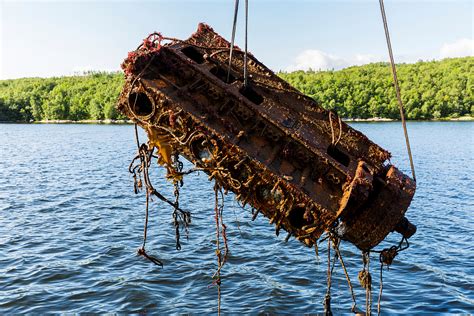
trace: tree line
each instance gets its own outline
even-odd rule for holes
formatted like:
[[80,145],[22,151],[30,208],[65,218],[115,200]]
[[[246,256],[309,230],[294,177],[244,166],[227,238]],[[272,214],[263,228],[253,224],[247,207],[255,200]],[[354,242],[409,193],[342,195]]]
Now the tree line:
[[[302,92],[311,97],[328,109],[334,109],[341,117],[366,119],[376,117],[394,119],[400,119],[400,114],[389,63],[374,63],[369,65],[351,67],[338,71],[299,71],[288,73],[280,73],[280,76]],[[406,117],[413,120],[434,119],[465,116],[474,116],[474,57],[445,59],[441,61],[419,62],[412,64],[397,64],[397,71]]]
[[122,117],[115,107],[120,92],[124,82],[123,74],[119,73],[93,72],[87,72],[82,75],[66,77],[42,78],[28,78],[0,81],[0,121],[23,121],[21,122],[48,120],[72,120],[76,121],[85,120],[121,119]]
[[[87,120],[120,119],[125,118],[114,108],[124,82],[123,73],[89,72],[79,76],[47,78],[28,78],[0,81],[0,121],[18,121],[22,122],[48,120]],[[308,95],[328,109],[335,110],[341,117],[362,119],[378,117],[382,118],[399,119],[399,111],[389,65],[385,63],[374,63],[369,65],[351,67],[336,71],[297,71],[289,73],[281,72],[280,76],[302,92]],[[397,68],[407,119],[434,119],[464,116],[474,116],[474,57],[465,57],[410,64],[399,64]]]

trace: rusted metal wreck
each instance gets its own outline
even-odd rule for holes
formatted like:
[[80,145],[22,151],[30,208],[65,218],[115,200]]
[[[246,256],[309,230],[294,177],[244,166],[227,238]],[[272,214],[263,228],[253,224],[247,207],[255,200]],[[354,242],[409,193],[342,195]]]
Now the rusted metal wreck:
[[312,246],[325,231],[331,231],[365,251],[376,246],[393,230],[408,238],[417,230],[404,216],[415,192],[415,182],[388,162],[390,153],[372,142],[364,135],[342,122],[336,113],[325,109],[281,79],[250,54],[247,61],[248,83],[244,83],[244,54],[239,48],[235,48],[228,73],[230,44],[205,24],[200,24],[196,33],[186,40],[164,38],[158,33],[151,34],[136,51],[130,53],[122,66],[126,74],[126,81],[117,108],[146,131],[149,139],[148,146],[153,147],[158,154],[159,162],[167,168],[169,177],[178,181],[182,175],[173,167],[176,154],[182,155],[226,190],[234,192],[238,200],[251,206],[275,224],[277,235],[281,228],[308,246]]

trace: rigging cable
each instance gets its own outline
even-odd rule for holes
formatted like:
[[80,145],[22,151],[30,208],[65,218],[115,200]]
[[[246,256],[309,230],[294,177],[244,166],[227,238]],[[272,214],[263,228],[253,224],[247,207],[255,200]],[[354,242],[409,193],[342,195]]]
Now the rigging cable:
[[[234,15],[232,31],[231,42],[229,57],[228,69],[227,76],[227,82],[231,81],[230,80],[230,75],[232,64],[233,55],[235,43],[235,37],[237,25],[238,12],[239,4],[239,0],[235,0]],[[245,36],[244,59],[244,68],[243,70],[244,82],[245,89],[248,85],[248,61],[247,63],[248,57],[248,0],[245,0]]]
[[231,41],[230,51],[228,68],[227,79],[227,83],[229,82],[230,78],[230,72],[232,64],[232,60],[234,47],[235,37],[237,22],[238,12],[239,4],[239,0],[235,0],[234,15],[232,32]]
[[248,83],[247,61],[248,49],[248,0],[245,0],[245,45],[244,50],[245,48],[244,59],[244,87],[247,87]]
[[392,74],[398,102],[400,111],[400,114],[404,131],[405,138],[407,150],[410,162],[411,172],[412,172],[413,180],[416,182],[415,170],[412,156],[409,138],[404,114],[404,108],[401,96],[396,70],[392,49],[387,20],[386,16],[385,11],[383,0],[379,0],[380,8],[383,21],[386,39],[390,60]]

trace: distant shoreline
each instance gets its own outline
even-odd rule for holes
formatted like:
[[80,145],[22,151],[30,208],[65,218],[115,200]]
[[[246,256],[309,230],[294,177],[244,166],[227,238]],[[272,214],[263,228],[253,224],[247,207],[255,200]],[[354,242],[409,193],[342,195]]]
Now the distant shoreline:
[[135,123],[131,120],[121,120],[106,119],[102,120],[76,120],[78,121],[70,120],[49,120],[33,121],[30,123],[37,124],[115,124],[119,125],[126,124],[133,124]]
[[0,121],[0,123],[10,123],[15,124],[13,123],[22,124],[92,124],[115,125],[128,125],[133,124],[135,123],[131,120],[119,120],[106,119],[102,120],[49,120],[31,121],[27,122],[23,121]]
[[[46,120],[25,122],[23,121],[0,121],[0,123],[7,123],[30,124],[93,124],[116,125],[129,125],[135,123],[131,120],[119,120],[106,119],[102,120]],[[474,121],[474,116],[463,116],[456,118],[446,118],[423,120],[406,120],[412,122],[440,122],[447,121],[445,122],[462,121],[462,122],[469,121]],[[369,122],[399,122],[400,120],[391,119],[387,118],[381,118],[375,117],[377,118],[358,119],[360,118],[342,118],[343,121],[348,123]]]
[[[363,119],[355,118],[342,118],[342,120],[349,123],[354,122],[397,122],[402,120],[398,120],[386,118],[380,118],[376,117],[374,118]],[[472,116],[461,116],[463,117],[451,118],[427,119],[425,120],[408,120],[406,121],[421,122],[430,122],[451,121],[474,121],[474,117]]]

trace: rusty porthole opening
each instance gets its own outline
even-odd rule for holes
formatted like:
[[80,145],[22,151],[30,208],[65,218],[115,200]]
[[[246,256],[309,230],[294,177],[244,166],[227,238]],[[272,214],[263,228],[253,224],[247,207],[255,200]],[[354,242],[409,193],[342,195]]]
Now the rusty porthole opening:
[[201,64],[205,62],[205,60],[202,54],[195,48],[191,46],[188,46],[184,48],[180,51],[184,54],[189,58],[195,62],[199,64]]
[[153,114],[154,108],[152,103],[148,96],[145,93],[141,92],[136,92],[138,93],[132,92],[134,93],[130,93],[129,98],[128,100],[130,109],[133,113],[136,116],[147,117]]
[[214,147],[213,146],[205,137],[199,137],[195,139],[190,143],[190,148],[193,155],[196,160],[201,163],[209,163],[213,158],[212,151]]
[[257,105],[261,104],[263,102],[264,98],[249,86],[245,87],[245,85],[240,91],[240,93],[250,101]]
[[293,227],[300,228],[311,223],[306,218],[305,220],[305,215],[306,209],[302,207],[298,206],[291,210],[287,218],[289,222]]
[[332,144],[328,147],[327,152],[328,154],[337,161],[348,168],[350,161],[350,157],[335,146],[335,145]]

